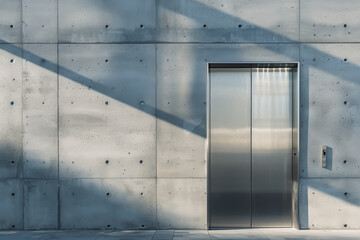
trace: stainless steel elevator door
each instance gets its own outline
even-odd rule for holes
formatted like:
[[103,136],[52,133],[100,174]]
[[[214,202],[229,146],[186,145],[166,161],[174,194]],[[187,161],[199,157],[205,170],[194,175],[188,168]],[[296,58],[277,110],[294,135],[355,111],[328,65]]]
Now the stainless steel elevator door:
[[210,111],[209,115],[210,141],[210,227],[216,228],[257,227],[291,227],[292,221],[291,195],[292,185],[292,68],[215,68],[210,70]]
[[250,113],[251,73],[250,69],[212,69],[210,75],[210,164],[210,213],[210,217],[211,227],[251,227],[251,196],[250,191],[251,187],[250,180],[251,171],[250,162],[250,126],[251,120]]
[[291,195],[292,187],[292,83],[292,72],[291,68],[253,68],[252,71],[252,227],[291,227],[292,221]]

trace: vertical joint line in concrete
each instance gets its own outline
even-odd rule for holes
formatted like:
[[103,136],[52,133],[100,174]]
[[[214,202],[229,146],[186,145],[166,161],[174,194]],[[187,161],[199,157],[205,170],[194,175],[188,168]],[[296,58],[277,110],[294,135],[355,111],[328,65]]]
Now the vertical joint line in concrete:
[[[156,42],[155,47],[155,161],[156,165],[155,170],[155,209],[156,218],[155,219],[156,221],[155,226],[156,224],[156,229],[159,229],[158,218],[158,201],[157,197],[158,191],[158,174],[157,170],[158,166],[158,161],[157,146],[158,148],[157,142],[158,134],[157,136],[158,131],[157,126],[158,128],[157,108],[158,110],[157,97],[157,92],[158,74],[157,70],[158,70],[157,66],[158,58],[157,54],[158,50],[158,45]],[[158,0],[156,0],[155,3],[155,25],[156,23],[155,29],[155,33],[156,41],[157,43],[157,31],[158,25],[157,21],[158,15],[157,8],[158,10]]]
[[[301,28],[300,30],[301,26],[301,0],[299,0],[298,3],[299,10],[298,23],[298,49],[299,47],[298,56],[298,60],[300,64],[300,49],[301,33]],[[299,69],[300,65],[299,67],[298,65],[298,71]],[[298,80],[299,82],[299,79]]]
[[[21,151],[22,153],[20,162],[17,163],[20,164],[21,173],[19,175],[19,166],[17,166],[17,174],[16,174],[18,178],[23,178],[24,172],[24,148],[23,144],[24,140],[24,135],[23,108],[24,104],[23,87],[23,63],[24,65],[23,58],[24,51],[23,38],[23,5],[21,0],[21,5],[20,9],[21,13],[21,25],[20,23],[21,31],[21,41],[20,39],[21,45],[21,63],[22,61],[21,68],[21,100],[22,103],[21,110]],[[25,189],[23,179],[22,182],[22,189],[23,193],[22,206],[23,214],[22,219],[23,229],[25,229]]]
[[253,148],[252,143],[252,123],[253,119],[252,114],[252,99],[253,95],[252,90],[252,84],[253,80],[252,77],[253,67],[251,67],[250,70],[250,227],[254,226],[253,225],[252,216],[252,199],[253,192],[252,169],[252,162],[253,164],[252,157]]
[[56,42],[57,50],[57,158],[58,172],[57,191],[58,197],[57,195],[58,203],[58,211],[57,228],[60,229],[60,166],[59,161],[60,163],[59,152],[59,0],[57,0],[57,44]]

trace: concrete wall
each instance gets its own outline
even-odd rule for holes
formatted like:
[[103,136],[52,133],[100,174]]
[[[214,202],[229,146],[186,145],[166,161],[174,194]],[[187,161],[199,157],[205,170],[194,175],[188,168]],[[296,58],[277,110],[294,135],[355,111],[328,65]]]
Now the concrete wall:
[[[358,18],[359,1],[353,0],[170,0],[0,0],[0,167],[0,229],[127,229],[180,228],[207,229],[206,101],[206,63],[212,61],[299,61],[301,65],[300,128],[301,135],[299,201],[301,228],[320,229],[360,229],[360,163],[357,144],[360,139],[360,64],[359,49],[360,22]],[[332,151],[329,167],[322,169],[320,155],[321,145],[328,145]]]

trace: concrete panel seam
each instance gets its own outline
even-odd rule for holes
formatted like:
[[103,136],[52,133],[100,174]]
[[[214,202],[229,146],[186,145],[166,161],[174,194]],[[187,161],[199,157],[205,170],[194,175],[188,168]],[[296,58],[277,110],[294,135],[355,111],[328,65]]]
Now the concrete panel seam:
[[[200,44],[219,45],[223,44],[236,45],[241,45],[252,44],[259,45],[270,44],[274,45],[301,44],[359,44],[360,42],[360,41],[342,42],[344,41],[330,41],[332,42],[324,41],[304,41],[282,42],[250,42],[252,41],[246,42],[158,42],[154,41],[148,42],[132,42],[128,41],[130,42],[100,42],[96,43],[90,42],[92,43],[76,42],[69,42],[47,43],[39,43],[41,42],[26,43],[27,45],[38,44],[46,45],[49,44],[55,44],[70,45],[74,44],[79,45],[96,45],[100,44],[105,45],[109,45],[113,44],[120,45],[125,45],[130,44],[135,45],[160,44],[158,45],[165,44],[175,44],[173,45],[180,44],[184,45],[195,44]],[[0,44],[10,44],[14,45],[19,44],[23,44],[23,42],[14,42],[10,43],[2,41]]]
[[57,221],[58,221],[57,226],[59,230],[61,228],[60,223],[61,215],[60,217],[61,212],[60,193],[60,180],[59,182],[60,174],[60,161],[59,155],[60,157],[60,150],[59,152],[60,146],[59,141],[60,143],[59,130],[59,83],[59,43],[58,45],[59,39],[59,10],[58,5],[59,0],[57,0],[56,4],[57,12],[56,10],[57,15],[56,20],[57,18],[57,24],[56,22],[57,30],[57,77],[57,150],[58,172],[58,179],[57,190],[58,197],[57,195],[58,201],[58,209],[57,207],[58,212],[58,216]]

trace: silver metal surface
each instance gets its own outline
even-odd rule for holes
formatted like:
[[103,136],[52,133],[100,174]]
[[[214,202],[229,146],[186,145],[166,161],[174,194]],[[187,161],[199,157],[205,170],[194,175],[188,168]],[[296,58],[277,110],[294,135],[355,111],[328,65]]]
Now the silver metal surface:
[[322,145],[321,151],[322,167],[325,168],[327,167],[327,147],[326,145]]
[[292,70],[292,145],[293,149],[292,164],[292,228],[299,228],[299,212],[298,201],[299,189],[298,191],[299,185],[299,163],[298,161],[300,153],[299,150],[299,109],[299,71],[299,64],[295,64],[297,65]]
[[292,68],[253,68],[252,73],[252,227],[292,227],[292,136]]
[[210,69],[210,166],[210,227],[251,227],[251,188],[250,143],[250,128],[251,118],[250,114],[251,102],[251,72],[249,68],[235,69],[228,68],[226,69]]

